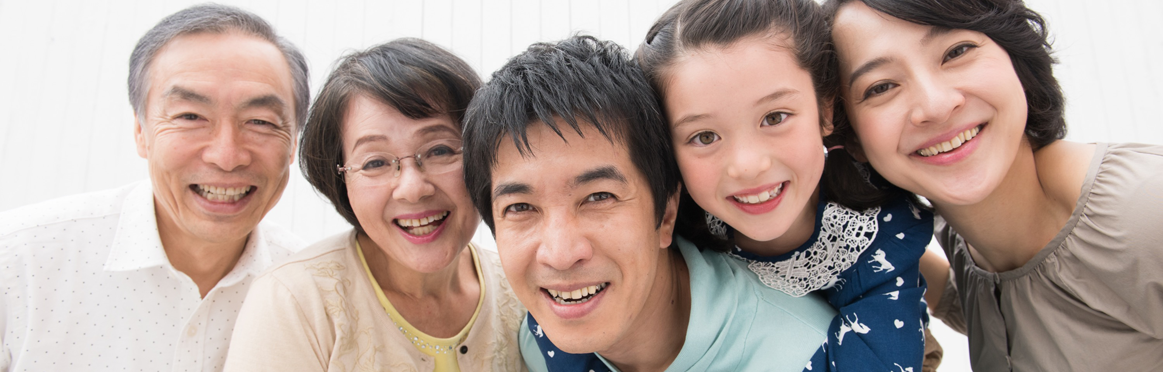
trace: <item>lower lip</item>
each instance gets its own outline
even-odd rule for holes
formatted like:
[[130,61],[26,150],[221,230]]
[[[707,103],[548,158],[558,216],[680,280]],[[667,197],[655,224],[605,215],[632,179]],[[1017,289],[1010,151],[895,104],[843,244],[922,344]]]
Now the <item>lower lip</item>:
[[252,187],[251,191],[237,201],[212,201],[206,198],[192,188],[188,188],[189,192],[194,195],[194,199],[199,206],[210,213],[227,215],[236,214],[246,209],[247,206],[253,197],[257,189]]
[[978,133],[975,137],[964,143],[959,147],[948,152],[941,153],[933,156],[925,157],[920,155],[915,152],[911,154],[911,156],[927,164],[942,166],[954,164],[968,157],[975,151],[978,146],[980,137],[986,132],[986,126],[982,126]]
[[782,185],[780,194],[776,197],[764,202],[756,204],[749,204],[740,202],[730,195],[726,199],[744,212],[750,214],[757,215],[769,212],[773,210],[778,206],[786,192],[790,182],[785,181]]
[[609,284],[605,288],[593,296],[587,301],[581,304],[565,305],[557,303],[546,291],[541,290],[542,297],[548,302],[551,311],[559,318],[568,320],[579,319],[591,313],[599,306],[599,302],[603,299],[606,293],[610,288]]
[[445,227],[447,226],[449,217],[451,217],[451,213],[449,213],[437,228],[427,235],[419,236],[408,233],[408,231],[394,222],[391,224],[399,229],[405,239],[414,244],[426,244],[435,241],[442,233]]

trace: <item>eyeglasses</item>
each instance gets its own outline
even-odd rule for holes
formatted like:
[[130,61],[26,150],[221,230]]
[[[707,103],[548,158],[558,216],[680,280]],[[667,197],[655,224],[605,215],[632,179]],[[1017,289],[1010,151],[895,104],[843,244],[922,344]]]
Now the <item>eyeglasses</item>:
[[420,171],[430,175],[441,174],[457,169],[462,164],[463,152],[462,141],[456,140],[445,140],[427,144],[420,148],[417,153],[401,158],[389,153],[376,152],[360,155],[357,162],[352,165],[337,165],[338,173],[349,177],[354,174],[359,174],[369,180],[381,182],[397,178],[401,172],[401,161],[411,157]]

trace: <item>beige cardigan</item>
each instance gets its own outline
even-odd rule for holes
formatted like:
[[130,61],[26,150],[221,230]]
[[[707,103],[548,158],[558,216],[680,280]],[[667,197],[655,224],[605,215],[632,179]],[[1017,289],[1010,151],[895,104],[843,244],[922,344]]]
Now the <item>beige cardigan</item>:
[[[327,238],[303,250],[284,263],[272,269],[254,281],[238,318],[226,363],[225,371],[432,371],[435,362],[414,347],[395,326],[377,298],[355,248],[354,230]],[[455,350],[461,371],[525,371],[517,344],[517,330],[526,311],[513,294],[505,277],[496,252],[477,250],[485,288],[480,313],[461,346]]]

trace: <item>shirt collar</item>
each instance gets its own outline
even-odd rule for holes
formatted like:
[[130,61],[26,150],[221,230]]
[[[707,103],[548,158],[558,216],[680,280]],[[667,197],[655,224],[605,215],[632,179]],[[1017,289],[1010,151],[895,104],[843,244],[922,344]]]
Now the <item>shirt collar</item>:
[[[147,180],[139,183],[127,196],[124,202],[110,252],[104,266],[105,271],[130,271],[153,267],[172,267],[161,242],[158,228],[151,182]],[[250,274],[256,275],[271,265],[273,261],[270,251],[270,246],[263,232],[265,223],[260,223],[250,234],[241,257],[232,270],[220,281],[219,285],[230,285],[241,280]]]
[[128,271],[159,266],[168,266],[169,262],[160,240],[154,206],[154,198],[150,181],[146,180],[140,182],[127,196],[123,204],[110,253],[104,265],[104,271]]

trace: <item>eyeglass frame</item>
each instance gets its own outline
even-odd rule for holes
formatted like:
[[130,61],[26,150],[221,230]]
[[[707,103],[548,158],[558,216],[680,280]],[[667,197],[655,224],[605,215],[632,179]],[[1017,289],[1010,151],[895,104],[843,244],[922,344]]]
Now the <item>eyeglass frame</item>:
[[[421,172],[425,174],[429,174],[424,166],[423,155],[424,151],[431,150],[430,148],[404,157],[398,157],[394,154],[388,153],[383,153],[395,158],[389,161],[389,166],[394,165],[395,169],[393,179],[398,178],[402,171],[402,160],[410,158],[414,160],[416,165]],[[351,165],[345,166],[341,164],[336,164],[338,175],[344,176],[363,171],[362,165],[357,169]],[[463,150],[463,145],[452,150],[454,154],[463,156]],[[431,174],[443,174],[444,172]],[[460,159],[463,163],[463,157]]]

